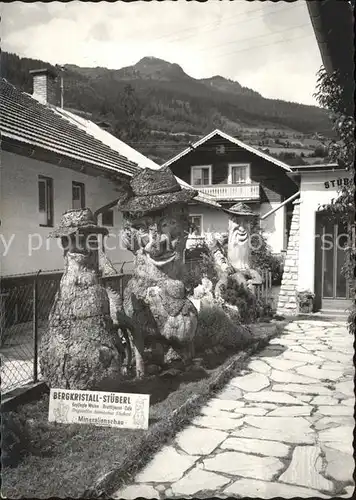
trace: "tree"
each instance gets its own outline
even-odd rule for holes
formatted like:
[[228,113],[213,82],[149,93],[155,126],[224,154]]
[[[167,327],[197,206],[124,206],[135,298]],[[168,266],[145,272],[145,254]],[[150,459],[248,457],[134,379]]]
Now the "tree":
[[146,129],[145,122],[143,118],[143,106],[136,93],[134,87],[130,84],[124,86],[124,89],[119,100],[120,112],[116,113],[121,117],[115,122],[114,132],[119,138],[129,143],[132,143],[139,140],[142,140],[146,134]]
[[[355,121],[351,113],[353,108],[352,96],[353,94],[350,90],[350,80],[346,77],[338,72],[328,75],[324,68],[320,68],[318,75],[317,91],[314,95],[321,106],[330,111],[330,117],[333,123],[333,127],[338,136],[338,140],[331,142],[329,148],[329,158],[350,172],[350,182],[341,188],[336,199],[329,204],[323,206],[322,208],[328,211],[332,214],[338,214],[343,222],[351,229],[350,234],[349,242],[345,249],[347,253],[346,263],[343,270],[346,277],[349,280],[352,296],[355,292],[355,268],[356,260],[355,237],[355,167],[354,163],[355,159],[355,141],[354,137],[355,127]],[[349,327],[353,328],[356,312],[355,302],[349,316]]]

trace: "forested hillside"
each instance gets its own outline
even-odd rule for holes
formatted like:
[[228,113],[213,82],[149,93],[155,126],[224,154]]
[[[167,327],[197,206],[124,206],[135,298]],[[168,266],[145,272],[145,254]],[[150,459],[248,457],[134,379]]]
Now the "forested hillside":
[[[184,148],[190,140],[210,132],[215,128],[220,128],[233,135],[239,135],[243,129],[263,129],[290,130],[304,134],[320,133],[326,136],[331,134],[330,122],[325,111],[317,107],[264,98],[252,89],[243,88],[240,84],[217,75],[207,79],[197,80],[187,75],[179,65],[166,62],[155,58],[145,57],[135,65],[117,70],[109,70],[105,68],[86,68],[70,65],[64,66],[64,107],[90,113],[93,120],[156,161],[164,161]],[[20,58],[16,55],[3,52],[1,56],[1,75],[23,91],[32,93],[32,78],[28,71],[44,67],[59,69],[47,63],[39,60]]]

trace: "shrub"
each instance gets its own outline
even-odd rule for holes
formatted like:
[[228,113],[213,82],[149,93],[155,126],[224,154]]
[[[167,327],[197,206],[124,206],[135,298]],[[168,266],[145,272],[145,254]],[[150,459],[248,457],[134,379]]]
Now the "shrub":
[[267,241],[260,228],[257,222],[251,229],[251,234],[257,234],[259,238],[259,245],[251,249],[251,266],[253,269],[270,271],[272,274],[272,285],[280,285],[282,280],[284,261],[282,256],[272,252],[271,247],[267,243]]
[[217,284],[218,279],[214,263],[211,256],[207,254],[203,253],[198,260],[194,260],[186,261],[181,278],[186,288],[189,295],[193,294],[194,288],[200,285],[203,277],[207,277],[213,283],[213,287]]
[[6,467],[16,467],[23,457],[29,453],[31,448],[28,428],[25,420],[21,418],[13,412],[7,412],[2,414],[1,420],[2,420],[1,432],[2,436],[2,465]]
[[201,352],[212,347],[220,346],[226,349],[232,349],[237,350],[242,348],[251,341],[251,333],[241,322],[238,314],[228,310],[216,301],[209,304],[203,305],[198,315],[198,324],[195,339],[196,352]]
[[252,292],[251,292],[242,284],[237,283],[233,277],[229,277],[226,285],[222,285],[221,290],[221,295],[224,301],[232,305],[237,306],[241,320],[245,323],[251,322],[257,319],[262,313],[260,304]]

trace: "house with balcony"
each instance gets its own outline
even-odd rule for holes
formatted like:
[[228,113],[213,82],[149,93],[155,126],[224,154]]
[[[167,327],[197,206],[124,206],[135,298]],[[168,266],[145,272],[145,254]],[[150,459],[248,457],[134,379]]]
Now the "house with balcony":
[[[287,247],[290,223],[293,210],[292,200],[288,201],[298,190],[298,186],[289,175],[293,171],[287,164],[219,130],[215,130],[202,138],[168,161],[163,165],[170,167],[175,175],[207,195],[212,196],[224,208],[228,208],[239,201],[245,203],[261,216],[261,226],[273,251],[279,254],[285,251]],[[204,206],[196,204],[194,199],[190,207],[190,219],[198,234],[206,232],[226,232],[228,223],[228,217],[226,213],[211,206]]]

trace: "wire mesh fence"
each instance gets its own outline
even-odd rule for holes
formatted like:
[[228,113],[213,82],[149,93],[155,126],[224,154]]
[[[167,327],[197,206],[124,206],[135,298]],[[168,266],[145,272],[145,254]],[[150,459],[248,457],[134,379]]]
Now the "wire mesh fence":
[[[63,272],[46,272],[10,278],[2,278],[0,293],[0,326],[1,336],[0,345],[1,367],[1,390],[3,394],[31,382],[37,382],[40,377],[38,350],[42,334],[48,327],[48,318],[56,296]],[[117,289],[123,294],[124,289],[131,275],[122,273],[109,277],[112,282],[116,283]],[[105,285],[105,279],[101,278],[100,282]]]

